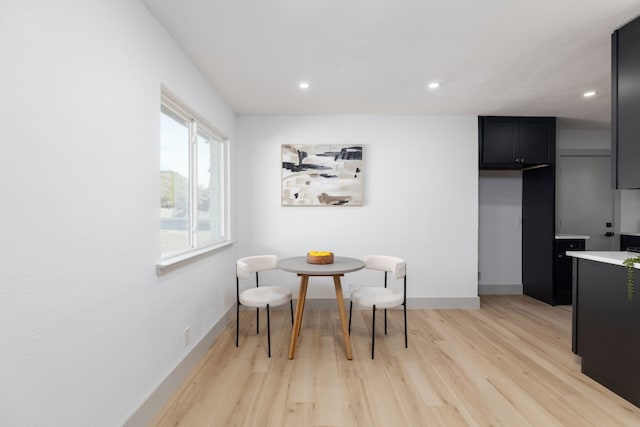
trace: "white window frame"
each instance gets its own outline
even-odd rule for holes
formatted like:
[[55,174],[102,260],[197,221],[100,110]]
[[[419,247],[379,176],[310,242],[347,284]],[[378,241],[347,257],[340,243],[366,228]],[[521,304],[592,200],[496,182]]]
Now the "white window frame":
[[[161,253],[161,258],[156,267],[157,273],[161,274],[165,269],[193,258],[229,245],[233,243],[230,239],[230,224],[229,173],[229,139],[221,132],[187,107],[164,89],[161,96],[160,108],[165,107],[187,121],[189,134],[189,225],[188,229],[189,241],[189,248],[168,253]],[[220,209],[221,221],[220,226],[221,238],[204,245],[198,247],[197,236],[197,217],[198,213],[197,206],[198,202],[197,193],[197,151],[198,129],[214,138],[221,145],[221,160],[219,165],[221,170],[218,172],[219,188],[222,193],[217,196],[221,205]]]

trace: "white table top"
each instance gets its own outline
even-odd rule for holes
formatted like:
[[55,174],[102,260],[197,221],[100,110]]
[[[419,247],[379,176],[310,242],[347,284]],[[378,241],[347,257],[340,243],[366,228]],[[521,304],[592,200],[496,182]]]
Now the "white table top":
[[299,274],[314,276],[333,275],[342,274],[356,271],[364,268],[364,261],[354,258],[334,256],[334,263],[330,264],[311,264],[306,262],[306,256],[299,256],[280,260],[277,264],[278,268],[282,270]]

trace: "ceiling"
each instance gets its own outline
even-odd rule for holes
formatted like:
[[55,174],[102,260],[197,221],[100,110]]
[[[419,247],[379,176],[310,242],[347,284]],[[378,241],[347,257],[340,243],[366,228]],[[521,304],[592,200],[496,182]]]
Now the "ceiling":
[[[426,114],[537,115],[557,116],[586,126],[607,127],[610,120],[610,48],[612,31],[640,14],[640,0],[268,0],[141,0],[184,50],[235,111],[241,114]],[[435,91],[425,87],[431,81],[439,81],[442,85]],[[588,90],[598,91],[595,97],[585,98],[581,95]],[[303,80],[311,87],[302,91],[297,85]]]

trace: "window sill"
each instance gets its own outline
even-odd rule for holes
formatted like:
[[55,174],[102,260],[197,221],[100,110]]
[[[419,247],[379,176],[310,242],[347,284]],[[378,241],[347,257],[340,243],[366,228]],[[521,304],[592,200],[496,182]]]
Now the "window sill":
[[196,258],[201,256],[218,250],[231,245],[235,243],[235,241],[225,241],[223,242],[202,248],[201,248],[185,253],[161,260],[156,265],[156,274],[159,276],[166,272],[167,270],[175,268]]

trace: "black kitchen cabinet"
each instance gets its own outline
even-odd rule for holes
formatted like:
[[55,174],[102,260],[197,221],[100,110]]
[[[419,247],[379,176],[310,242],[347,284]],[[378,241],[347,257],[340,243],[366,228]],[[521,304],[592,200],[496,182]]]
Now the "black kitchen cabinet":
[[581,357],[581,371],[585,374],[637,406],[640,406],[640,365],[637,358],[640,353],[640,300],[637,289],[632,301],[627,298],[627,272],[625,267],[607,263],[578,259],[577,283],[573,311],[573,343],[572,350]]
[[620,237],[620,249],[621,251],[625,251],[630,247],[636,247],[636,248],[640,247],[640,236],[621,234]]
[[573,273],[573,265],[574,259],[566,255],[566,251],[581,251],[585,250],[585,240],[581,239],[556,239],[554,246],[554,270],[553,293],[553,305],[572,305]]
[[533,166],[553,163],[555,154],[555,117],[523,117],[479,116],[479,153],[480,169],[520,169]]
[[555,222],[555,117],[519,117],[479,116],[479,169],[522,169],[522,282],[524,294],[550,304],[554,304],[554,276],[555,254],[554,250]]
[[629,189],[640,188],[640,135],[640,120],[638,120],[638,111],[640,111],[640,54],[640,16],[614,32],[612,38],[612,119],[611,123],[612,137],[612,177],[613,187],[617,189]]
[[555,177],[554,164],[544,167],[531,169],[522,171],[522,281],[524,294],[550,304],[554,303],[553,293],[554,285],[554,249],[555,227]]

